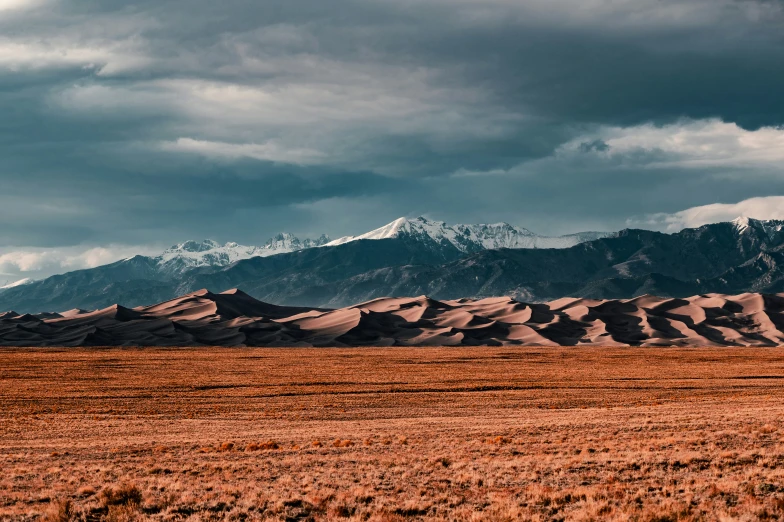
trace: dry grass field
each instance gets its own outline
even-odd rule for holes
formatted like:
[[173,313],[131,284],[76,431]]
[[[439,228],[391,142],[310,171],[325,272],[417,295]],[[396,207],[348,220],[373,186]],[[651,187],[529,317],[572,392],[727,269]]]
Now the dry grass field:
[[0,349],[0,520],[284,520],[288,521],[527,520],[775,520],[784,518],[784,354],[780,349],[483,348],[411,349]]

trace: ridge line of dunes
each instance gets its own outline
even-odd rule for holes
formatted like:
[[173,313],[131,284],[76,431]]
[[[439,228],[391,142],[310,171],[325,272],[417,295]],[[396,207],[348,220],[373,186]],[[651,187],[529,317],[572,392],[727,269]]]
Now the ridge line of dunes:
[[0,346],[300,346],[305,347],[382,346],[525,345],[548,346],[594,345],[599,346],[776,346],[784,344],[784,294],[747,293],[738,295],[706,294],[683,299],[644,295],[632,299],[608,300],[565,298],[547,303],[530,304],[503,297],[438,301],[426,296],[407,298],[381,298],[337,310],[273,305],[259,301],[239,290],[233,289],[219,294],[201,290],[159,304],[130,309],[119,305],[93,311],[76,309],[64,312],[19,315],[13,312],[0,313]]

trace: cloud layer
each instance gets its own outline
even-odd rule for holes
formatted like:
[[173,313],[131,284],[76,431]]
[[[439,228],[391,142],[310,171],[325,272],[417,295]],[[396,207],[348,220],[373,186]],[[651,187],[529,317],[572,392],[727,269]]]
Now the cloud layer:
[[642,218],[631,218],[627,224],[634,227],[657,228],[672,232],[687,228],[693,228],[712,223],[729,221],[739,218],[751,218],[761,220],[784,220],[784,196],[772,196],[766,197],[752,198],[731,204],[712,204],[695,207],[669,214],[665,213],[652,214]]
[[145,255],[158,254],[159,250],[146,246],[108,245],[102,247],[35,248],[15,249],[0,255],[0,287],[13,282],[22,277],[35,279],[44,277],[52,274],[96,267],[140,254]]
[[[196,236],[259,244],[281,229],[302,234],[352,235],[404,215],[424,214],[453,222],[508,221],[546,234],[623,227],[633,215],[674,215],[683,209],[784,194],[784,67],[784,5],[778,0],[568,0],[563,2],[492,0],[334,0],[245,1],[169,0],[0,0],[0,221],[13,225],[0,228],[0,256],[38,249],[167,244]],[[652,220],[650,226],[669,228],[669,223]]]

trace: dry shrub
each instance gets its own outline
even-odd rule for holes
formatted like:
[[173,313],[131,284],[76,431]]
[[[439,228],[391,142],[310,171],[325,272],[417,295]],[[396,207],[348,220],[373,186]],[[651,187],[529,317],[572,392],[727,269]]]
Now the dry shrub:
[[394,513],[386,512],[380,512],[373,515],[369,520],[369,522],[403,522],[408,519],[400,515]]
[[315,506],[312,504],[302,499],[294,498],[282,502],[284,520],[313,520],[313,514],[315,510]]
[[74,519],[76,514],[71,501],[66,499],[60,499],[52,502],[42,518],[42,522],[68,522]]
[[129,504],[127,505],[117,505],[109,507],[106,517],[106,522],[133,522],[140,519],[141,515],[138,504]]
[[114,488],[107,488],[100,492],[100,500],[104,507],[108,508],[106,515],[106,522],[131,522],[140,519],[140,510],[143,497],[141,490],[134,484],[122,484]]
[[141,490],[134,484],[122,484],[114,488],[105,488],[100,494],[100,499],[102,504],[107,507],[114,506],[127,506],[132,505],[137,507],[141,504],[143,496]]
[[333,446],[337,448],[341,448],[350,447],[354,445],[354,444],[351,440],[347,440],[335,439],[334,443],[333,441]]
[[442,457],[438,459],[437,458],[436,462],[445,468],[448,468],[452,463],[451,459],[447,457]]
[[404,445],[408,444],[408,440],[407,437],[403,436],[400,436],[398,439],[398,443],[402,445]]
[[328,511],[328,514],[334,517],[347,518],[351,517],[356,513],[357,508],[344,501],[342,501],[331,505]]
[[676,514],[656,514],[658,515],[653,515],[648,518],[645,518],[646,522],[677,522],[681,518]]
[[508,437],[500,436],[495,436],[497,437],[485,439],[487,440],[484,441],[488,444],[496,444],[498,445],[511,443],[512,439]]
[[314,447],[322,447],[322,443],[318,440],[315,440],[310,444]]
[[413,499],[403,502],[404,503],[393,511],[397,514],[406,517],[420,517],[427,514],[431,510],[431,505],[428,503]]
[[335,500],[335,496],[333,492],[329,491],[320,491],[312,494],[310,498],[310,502],[314,505],[315,509],[322,512],[326,511],[329,504]]
[[759,429],[760,433],[766,434],[770,434],[776,432],[778,428],[770,424],[765,424]]
[[[521,509],[513,499],[505,498],[500,499],[494,499],[490,506],[480,514],[475,514],[472,518],[473,521],[502,522],[512,522],[523,519]],[[549,520],[563,520],[556,517]]]
[[233,450],[234,448],[234,443],[232,442],[225,442],[220,445],[219,450],[219,451],[224,452],[228,452]]
[[273,440],[269,440],[265,442],[255,443],[251,443],[246,446],[245,451],[273,450],[280,449],[280,445],[275,441]]
[[94,488],[90,486],[83,486],[77,490],[77,496],[84,497],[88,497],[94,495],[96,492],[95,488]]

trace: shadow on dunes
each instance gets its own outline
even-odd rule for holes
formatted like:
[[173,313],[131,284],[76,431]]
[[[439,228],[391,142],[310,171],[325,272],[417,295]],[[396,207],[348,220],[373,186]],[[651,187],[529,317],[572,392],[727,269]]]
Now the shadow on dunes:
[[338,310],[277,306],[259,301],[239,290],[235,289],[220,293],[201,290],[158,304],[130,309],[117,305],[95,311],[75,310],[26,315],[9,312],[0,314],[0,346],[308,346],[325,347],[364,346],[550,345],[643,346],[778,346],[784,339],[784,294],[699,295],[685,299],[669,299],[646,295],[626,300],[603,300],[564,298],[549,303],[527,304],[505,297],[440,301],[424,296],[405,298],[381,298]]

